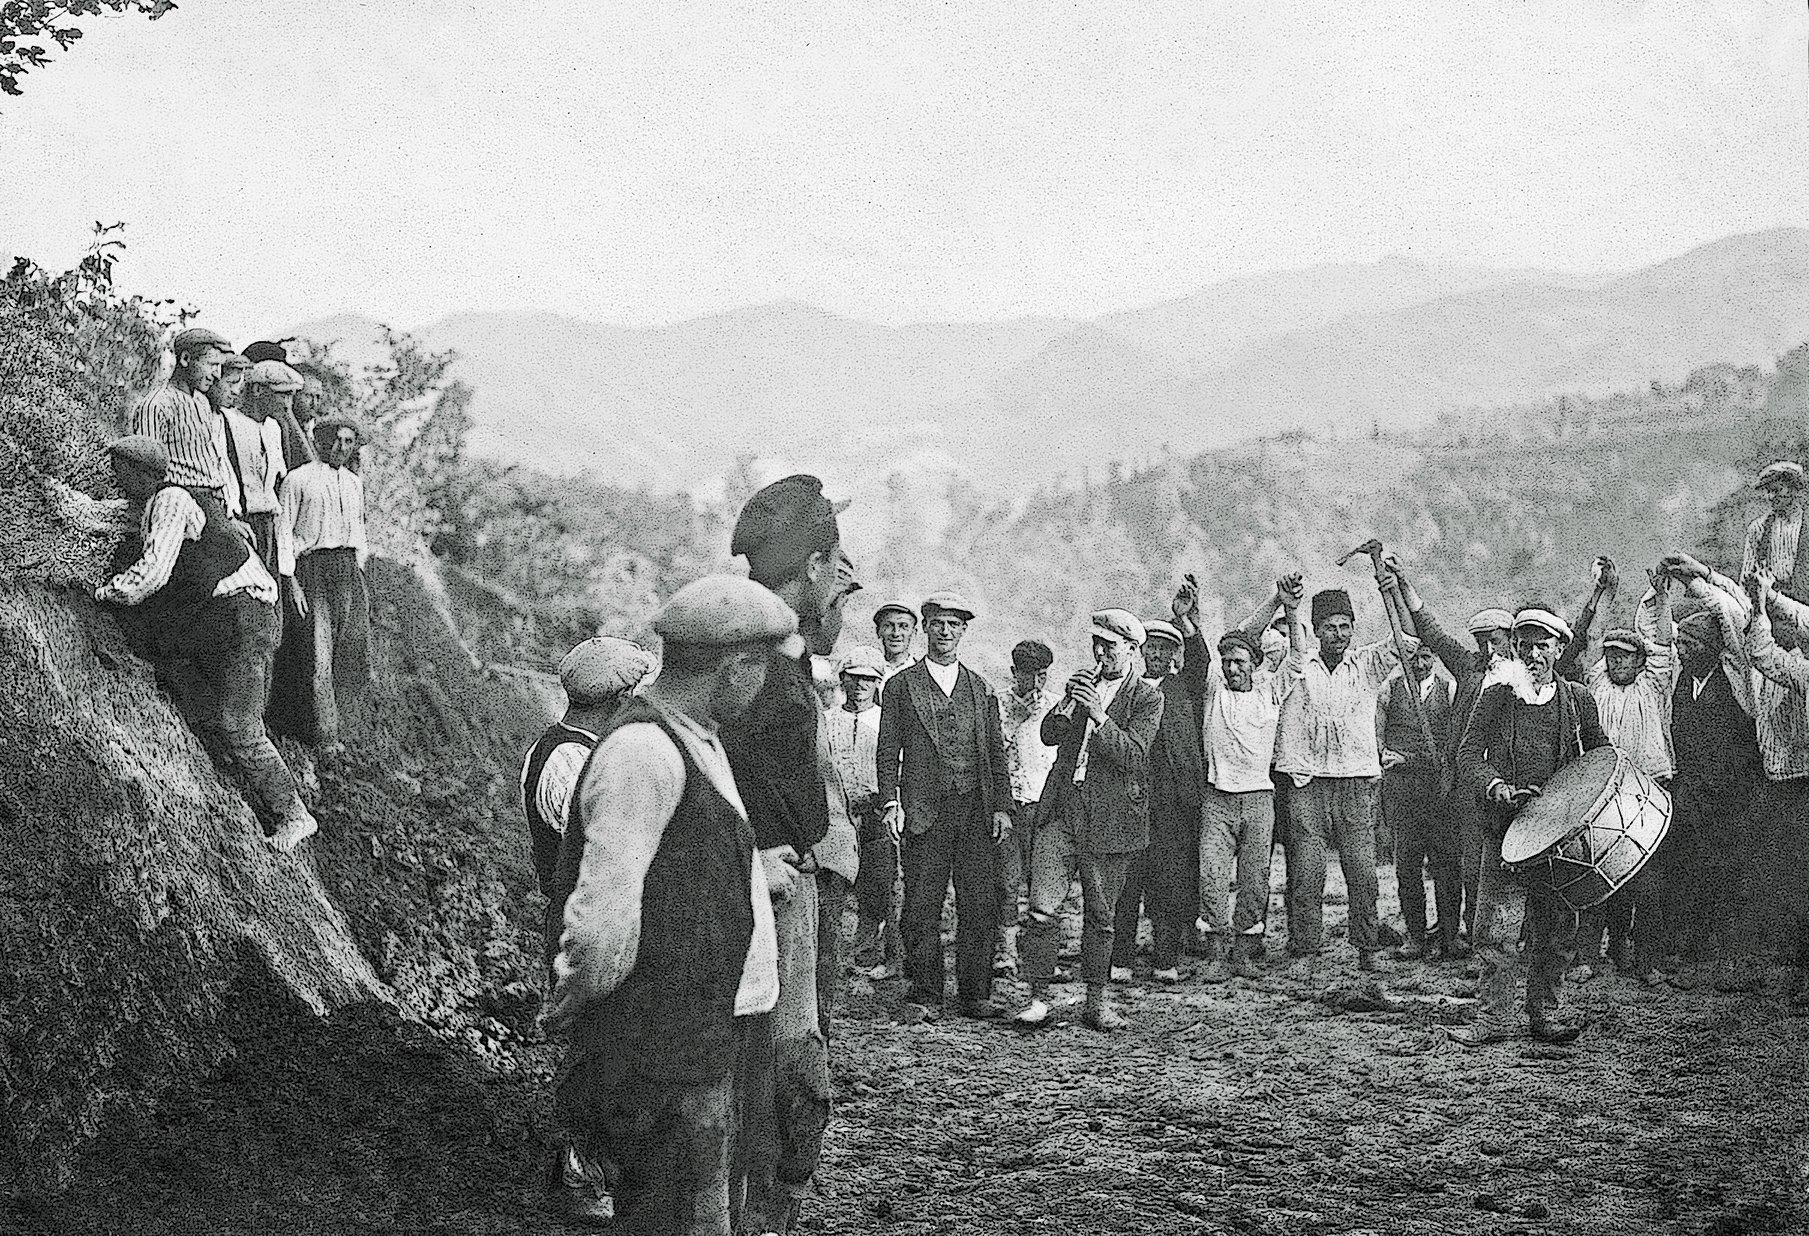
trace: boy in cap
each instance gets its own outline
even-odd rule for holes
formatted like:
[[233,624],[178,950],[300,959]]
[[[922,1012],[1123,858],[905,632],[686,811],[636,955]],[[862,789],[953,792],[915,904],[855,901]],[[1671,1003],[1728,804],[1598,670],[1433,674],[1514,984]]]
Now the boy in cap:
[[1804,472],[1801,465],[1793,461],[1781,460],[1767,465],[1760,471],[1752,486],[1767,499],[1770,509],[1749,524],[1743,544],[1741,579],[1745,579],[1761,568],[1769,569],[1777,581],[1780,591],[1796,600],[1809,599],[1809,565],[1802,560],[1809,554],[1809,542],[1802,537]]
[[175,361],[169,378],[146,393],[133,408],[132,434],[154,439],[164,447],[168,457],[167,481],[185,488],[203,508],[225,520],[238,517],[239,509],[228,500],[235,482],[230,474],[225,423],[207,399],[210,391],[221,381],[223,366],[234,354],[232,347],[220,334],[195,326],[179,332],[171,343]]
[[957,649],[976,611],[958,594],[940,591],[923,602],[922,615],[928,646],[925,659],[889,679],[883,689],[878,757],[878,789],[886,824],[900,843],[905,879],[901,929],[909,987],[902,1012],[907,1024],[938,1020],[946,993],[941,928],[942,909],[952,881],[957,912],[956,985],[962,1015],[985,1020],[1001,1016],[991,997],[998,911],[997,845],[1010,834],[1012,796],[998,700],[985,680],[961,663]]
[[1201,706],[1205,698],[1210,655],[1198,625],[1199,595],[1196,581],[1190,575],[1180,586],[1170,607],[1175,621],[1152,620],[1145,623],[1144,678],[1162,692],[1164,700],[1160,726],[1151,747],[1150,843],[1133,857],[1116,908],[1111,978],[1118,983],[1132,980],[1140,914],[1146,902],[1152,930],[1152,978],[1170,986],[1180,981],[1180,961],[1185,931],[1199,916],[1201,816],[1205,777]]
[[1019,924],[1027,906],[1037,807],[1055,758],[1055,750],[1041,742],[1041,722],[1061,697],[1048,686],[1048,676],[1055,657],[1045,642],[1028,638],[1015,645],[1011,654],[1013,687],[1001,701],[1003,734],[1013,801],[1013,828],[999,846],[1001,933],[994,964],[995,974],[1010,974],[1016,971]]
[[[768,870],[782,894],[775,905],[780,961],[780,1001],[750,1055],[749,1150],[736,1170],[745,1176],[749,1228],[785,1234],[796,1220],[802,1198],[812,1191],[831,1100],[825,1008],[834,995],[834,967],[840,942],[841,899],[858,870],[858,842],[828,750],[824,723],[803,654],[773,654],[764,688],[744,713],[724,727],[723,740]],[[733,529],[729,550],[748,559],[750,579],[772,590],[795,614],[805,650],[829,656],[841,631],[845,603],[860,587],[839,539],[838,506],[824,495],[819,478],[800,474],[773,482],[748,499]]]
[[1032,867],[1030,906],[1020,940],[1023,968],[1030,987],[1031,1002],[1014,1018],[1016,1027],[1032,1031],[1050,1024],[1049,988],[1055,970],[1060,911],[1078,867],[1083,893],[1082,970],[1087,988],[1082,1023],[1103,1033],[1121,1029],[1128,1023],[1111,1007],[1108,990],[1116,908],[1131,857],[1149,844],[1150,749],[1160,727],[1164,698],[1160,690],[1131,671],[1146,634],[1140,621],[1126,610],[1108,609],[1093,613],[1090,632],[1094,665],[1069,677],[1062,703],[1044,717],[1040,738],[1058,751],[1039,809]]
[[223,517],[202,507],[185,488],[169,480],[169,456],[161,443],[140,434],[114,441],[110,449],[114,475],[130,500],[141,505],[142,557],[96,590],[94,599],[132,608],[128,631],[162,670],[172,662],[187,663],[193,698],[189,700],[199,728],[218,734],[226,753],[278,829],[271,842],[287,853],[317,831],[317,823],[300,799],[294,779],[263,727],[271,664],[279,627],[276,584],[242,539],[229,530]]
[[777,947],[767,884],[746,812],[717,731],[745,710],[760,691],[776,648],[796,632],[796,615],[767,590],[744,578],[715,574],[681,587],[653,622],[663,641],[662,672],[642,695],[628,699],[605,725],[581,773],[558,859],[558,881],[570,888],[546,1024],[570,1044],[555,1098],[560,1121],[577,1133],[579,1152],[603,1165],[623,1231],[729,1234],[736,1068],[748,1036],[778,999]]
[[[652,658],[635,643],[612,637],[594,637],[573,647],[562,660],[557,671],[569,704],[561,719],[549,726],[526,754],[519,782],[534,866],[546,903],[544,941],[549,993],[563,925],[564,903],[571,890],[557,879],[559,848],[568,825],[570,804],[585,762],[614,713],[653,668]],[[594,1169],[587,1168],[569,1139],[555,1150],[547,1180],[549,1202],[555,1210],[571,1218],[600,1221],[613,1215],[613,1206]]]
[[1573,638],[1572,628],[1547,605],[1533,602],[1515,615],[1513,634],[1517,660],[1498,665],[1483,690],[1459,753],[1458,776],[1470,784],[1486,804],[1485,842],[1473,945],[1479,961],[1478,1001],[1473,1024],[1446,1030],[1453,1040],[1469,1048],[1509,1039],[1519,1033],[1513,1003],[1523,967],[1526,971],[1525,1006],[1532,1038],[1557,1045],[1576,1040],[1582,1028],[1557,1017],[1563,978],[1575,950],[1575,916],[1546,885],[1529,884],[1501,864],[1501,842],[1514,816],[1562,766],[1607,743],[1593,696],[1582,686],[1556,676],[1560,652]]
[[324,754],[341,752],[337,686],[360,683],[367,673],[369,599],[363,572],[369,555],[362,480],[348,465],[360,439],[359,428],[349,416],[331,415],[318,420],[314,431],[321,458],[290,471],[282,489],[283,507],[295,556],[295,609],[309,635],[304,648],[310,653],[309,698],[313,708],[313,738]]
[[[1312,596],[1311,619],[1316,646],[1303,660],[1300,680],[1283,706],[1275,767],[1289,777],[1290,874],[1289,945],[1301,977],[1312,977],[1323,941],[1323,902],[1327,853],[1335,844],[1349,891],[1349,937],[1362,971],[1384,971],[1377,908],[1375,785],[1382,772],[1375,723],[1379,693],[1400,662],[1392,639],[1354,647],[1355,618],[1350,596],[1344,589],[1326,589]],[[1393,586],[1393,577],[1384,570],[1377,583],[1386,589]],[[1410,652],[1417,641],[1404,636]]]
[[844,704],[828,714],[828,739],[860,838],[859,865],[854,885],[858,923],[850,957],[850,968],[864,973],[896,966],[901,952],[897,907],[892,891],[897,875],[897,850],[878,808],[877,757],[881,713],[878,694],[885,679],[885,661],[879,650],[865,645],[853,648],[843,657],[839,672]]

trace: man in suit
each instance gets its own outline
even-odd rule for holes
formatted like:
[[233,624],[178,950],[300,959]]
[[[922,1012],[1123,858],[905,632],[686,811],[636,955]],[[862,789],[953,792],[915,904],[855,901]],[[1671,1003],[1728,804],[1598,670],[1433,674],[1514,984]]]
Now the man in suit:
[[1068,680],[1064,702],[1048,714],[1042,725],[1043,743],[1059,748],[1041,803],[1032,866],[1030,906],[1021,940],[1023,968],[1031,989],[1031,1001],[1014,1019],[1020,1028],[1034,1030],[1051,1023],[1048,990],[1055,968],[1060,909],[1078,867],[1083,891],[1082,971],[1088,988],[1083,1023],[1104,1033],[1121,1029],[1127,1022],[1109,1005],[1108,992],[1115,912],[1131,857],[1149,844],[1150,749],[1159,730],[1164,706],[1163,691],[1131,670],[1146,633],[1140,621],[1126,610],[1106,609],[1092,615],[1093,668],[1078,672]]
[[[1398,955],[1410,959],[1441,955],[1456,944],[1461,892],[1458,865],[1459,841],[1454,819],[1447,813],[1441,754],[1448,740],[1453,702],[1449,686],[1434,673],[1435,650],[1426,642],[1410,656],[1405,672],[1394,677],[1376,712],[1382,774],[1382,810],[1394,842],[1397,885],[1408,936]],[[1429,941],[1424,875],[1430,871],[1441,939]],[[1422,711],[1433,733],[1433,745],[1429,748],[1418,721]]]
[[958,919],[956,982],[962,1015],[982,1019],[997,1018],[1001,1011],[991,1000],[993,947],[999,912],[996,844],[1011,830],[1012,795],[997,697],[983,679],[959,662],[958,647],[976,611],[956,593],[940,591],[925,601],[921,610],[928,646],[926,659],[890,677],[882,692],[877,779],[886,825],[900,841],[905,884],[900,929],[909,989],[903,1009],[907,1024],[938,1020],[944,997],[944,968],[940,929],[943,903],[952,878]]

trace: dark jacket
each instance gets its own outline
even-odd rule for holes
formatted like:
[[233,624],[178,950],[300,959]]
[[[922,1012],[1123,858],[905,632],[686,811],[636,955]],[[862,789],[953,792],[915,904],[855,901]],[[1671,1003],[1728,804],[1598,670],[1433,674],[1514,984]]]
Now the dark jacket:
[[1410,772],[1436,774],[1440,771],[1443,754],[1449,743],[1453,702],[1451,690],[1443,680],[1435,677],[1427,696],[1418,702],[1433,733],[1434,747],[1429,751],[1412,700],[1419,686],[1403,673],[1395,678],[1380,706],[1381,746],[1406,758],[1399,769]]
[[1560,718],[1557,738],[1550,751],[1540,750],[1536,762],[1515,758],[1523,737],[1521,722],[1532,706],[1523,704],[1507,684],[1496,684],[1483,691],[1459,753],[1458,777],[1482,796],[1497,778],[1513,786],[1542,785],[1555,770],[1589,750],[1609,745],[1593,695],[1583,685],[1559,679]]
[[818,765],[817,728],[820,723],[820,707],[807,661],[775,653],[770,660],[766,682],[746,713],[721,728],[720,737],[761,850],[789,844],[801,858],[823,838],[829,828],[827,790]]
[[[882,690],[877,756],[878,800],[883,804],[898,802],[903,807],[906,832],[921,835],[935,824],[945,781],[940,742],[932,711],[942,690],[932,678],[926,662],[920,661],[890,678]],[[966,693],[969,706],[974,710],[975,759],[978,787],[986,813],[1012,810],[1013,802],[997,695],[979,675],[960,665],[954,694]]]
[[1088,728],[1086,715],[1070,716],[1051,710],[1040,726],[1043,743],[1059,748],[1039,809],[1038,822],[1050,820],[1071,795],[1082,735],[1087,734],[1087,770],[1081,791],[1084,808],[1079,846],[1083,852],[1107,854],[1136,852],[1149,844],[1149,789],[1151,782],[1149,752],[1159,730],[1165,702],[1163,692],[1142,678],[1129,676],[1108,707],[1103,722]]
[[1487,656],[1445,631],[1427,606],[1413,617],[1419,637],[1441,662],[1456,684],[1456,689],[1451,698],[1446,731],[1443,736],[1443,754],[1448,768],[1455,770],[1458,765],[1458,752],[1473,718],[1489,665]]
[[1196,633],[1184,642],[1184,663],[1181,670],[1159,681],[1164,700],[1159,730],[1150,751],[1153,785],[1157,801],[1166,809],[1197,807],[1203,799],[1206,780],[1203,740],[1202,706],[1206,691],[1211,654],[1206,642]]

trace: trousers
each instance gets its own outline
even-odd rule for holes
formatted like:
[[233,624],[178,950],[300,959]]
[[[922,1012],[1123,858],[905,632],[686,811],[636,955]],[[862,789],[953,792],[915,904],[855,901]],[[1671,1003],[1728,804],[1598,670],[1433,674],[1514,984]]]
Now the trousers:
[[1524,1008],[1534,1024],[1547,1019],[1558,1009],[1564,973],[1574,961],[1578,916],[1546,889],[1528,886],[1501,864],[1501,841],[1509,820],[1504,813],[1491,810],[1485,820],[1484,848],[1479,873],[1479,895],[1473,941],[1479,966],[1477,1024],[1492,1030],[1512,1031],[1516,1025],[1515,997],[1524,972]]
[[1385,771],[1382,784],[1383,812],[1390,822],[1395,844],[1395,864],[1399,898],[1409,938],[1425,939],[1428,929],[1425,877],[1430,874],[1441,938],[1446,947],[1456,944],[1460,924],[1462,887],[1459,866],[1460,844],[1456,824],[1448,814],[1448,796],[1441,791],[1439,772],[1399,767]]
[[1182,938],[1187,926],[1199,916],[1201,804],[1159,792],[1151,809],[1151,844],[1131,857],[1115,912],[1113,966],[1129,967],[1134,961],[1140,913],[1147,912],[1152,926],[1154,969],[1166,970],[1178,967]]
[[332,549],[302,554],[297,562],[296,577],[310,608],[305,623],[310,636],[311,668],[310,678],[316,739],[323,747],[339,740],[339,714],[337,684],[361,683],[368,674],[369,598],[353,549]]
[[946,982],[941,931],[942,910],[952,881],[957,914],[956,979],[958,998],[967,1005],[990,1000],[994,943],[999,920],[997,856],[981,794],[977,791],[945,796],[929,829],[905,836],[901,853],[905,876],[901,931],[910,1001],[938,1008],[943,1002]]
[[1214,934],[1260,934],[1267,916],[1274,823],[1274,793],[1269,790],[1227,792],[1208,785],[1203,803],[1200,845],[1200,902],[1205,923]]
[[1348,890],[1350,943],[1361,953],[1378,950],[1378,890],[1375,849],[1375,785],[1371,778],[1314,777],[1307,785],[1294,787],[1289,791],[1291,844],[1289,856],[1292,903],[1290,914],[1290,952],[1317,953],[1323,945],[1323,902],[1328,851],[1335,843]]
[[1084,981],[1090,986],[1103,986],[1110,981],[1111,956],[1115,933],[1115,912],[1132,855],[1125,853],[1094,853],[1082,851],[1079,842],[1086,808],[1078,789],[1064,796],[1056,813],[1039,824],[1033,854],[1029,906],[1020,938],[1021,969],[1034,994],[1045,994],[1055,971],[1059,942],[1061,910],[1077,872],[1082,888],[1082,931],[1081,964]]

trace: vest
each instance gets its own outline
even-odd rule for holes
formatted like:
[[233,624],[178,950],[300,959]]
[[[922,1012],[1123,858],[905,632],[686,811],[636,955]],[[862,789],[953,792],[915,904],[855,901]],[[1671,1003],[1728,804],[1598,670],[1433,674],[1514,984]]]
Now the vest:
[[692,1084],[718,1080],[729,1072],[735,1053],[734,1005],[753,932],[752,886],[753,830],[695,763],[681,738],[653,706],[637,697],[626,702],[610,722],[582,772],[560,848],[556,880],[563,889],[575,888],[586,842],[581,790],[605,738],[621,726],[640,722],[656,724],[672,740],[684,763],[685,786],[682,798],[657,847],[643,885],[639,944],[634,966],[620,987],[580,1011],[573,1041],[580,1050],[609,1067],[640,1078]]
[[1693,696],[1689,673],[1680,674],[1673,693],[1671,732],[1678,779],[1718,787],[1753,781],[1764,776],[1754,720],[1740,707],[1722,669],[1717,666],[1699,697]]
[[[1412,695],[1419,687],[1403,676],[1394,679],[1384,711],[1384,746],[1403,755],[1424,755],[1429,753],[1413,707]],[[1452,702],[1449,686],[1441,679],[1435,678],[1426,698],[1420,702],[1433,732],[1435,750],[1442,751],[1448,747],[1450,737]]]
[[[523,804],[531,842],[533,862],[542,892],[554,899],[561,837],[560,830],[540,813],[537,803],[540,777],[548,761],[560,746],[570,743],[580,744],[588,750],[595,748],[593,740],[586,734],[560,723],[553,723],[539,738],[528,753],[522,779]],[[556,894],[561,906],[571,890],[565,887]]]
[[[167,583],[135,608],[138,633],[156,650],[167,653],[194,639],[202,608],[208,604],[220,582],[240,570],[251,556],[249,547],[219,513],[218,497],[210,495],[209,502],[196,497],[205,518],[199,539],[183,541]],[[159,491],[184,487],[165,484]]]
[[945,698],[939,685],[932,680],[925,695],[931,702],[930,708],[944,781],[942,788],[945,793],[969,793],[979,788],[979,764],[978,755],[980,719],[974,706],[975,693],[959,674],[953,694]]

